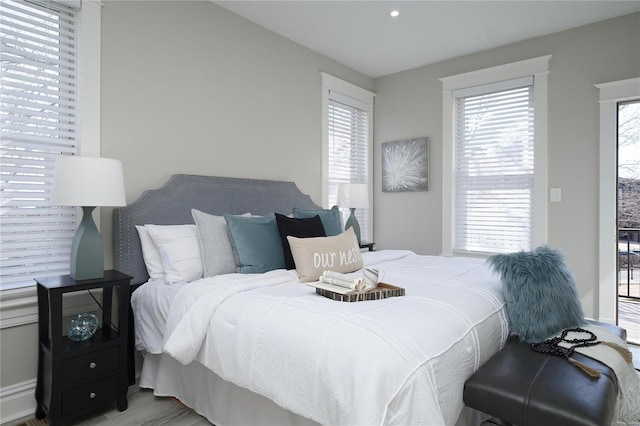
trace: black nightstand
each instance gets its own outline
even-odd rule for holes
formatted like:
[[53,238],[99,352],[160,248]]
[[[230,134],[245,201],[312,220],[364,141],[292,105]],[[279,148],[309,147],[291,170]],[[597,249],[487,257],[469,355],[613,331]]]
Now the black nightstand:
[[368,242],[362,241],[359,246],[362,249],[367,248],[369,252],[370,251],[374,251],[374,247],[375,243],[373,242]]
[[[36,396],[37,405],[36,418],[41,419],[48,415],[51,426],[62,424],[67,418],[82,415],[115,402],[119,411],[127,410],[128,370],[127,355],[129,322],[130,276],[114,270],[104,271],[104,278],[76,281],[67,275],[37,279],[39,345]],[[71,292],[83,291],[91,289],[103,289],[103,310],[99,328],[92,338],[82,342],[73,341],[63,334],[62,326],[63,306],[63,294]],[[113,330],[111,321],[113,292],[114,287],[118,289],[118,331]]]

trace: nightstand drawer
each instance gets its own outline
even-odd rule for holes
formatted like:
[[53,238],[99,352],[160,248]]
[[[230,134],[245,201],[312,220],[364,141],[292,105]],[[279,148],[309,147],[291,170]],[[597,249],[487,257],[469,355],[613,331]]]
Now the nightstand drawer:
[[89,380],[118,370],[118,363],[119,347],[113,347],[98,351],[84,355],[63,360],[63,386],[66,387],[70,384],[83,380]]
[[93,382],[63,391],[62,400],[62,414],[63,416],[87,409],[90,409],[107,401],[111,401],[116,398],[118,387],[118,376],[114,375]]

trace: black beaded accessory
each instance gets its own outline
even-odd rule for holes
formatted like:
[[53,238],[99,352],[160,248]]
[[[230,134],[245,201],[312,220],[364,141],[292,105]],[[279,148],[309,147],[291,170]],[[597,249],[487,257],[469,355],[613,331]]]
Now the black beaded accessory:
[[[576,327],[563,330],[560,336],[553,337],[541,342],[531,343],[530,348],[537,352],[543,353],[566,358],[570,362],[591,377],[596,378],[600,377],[600,372],[572,358],[571,358],[577,348],[588,347],[597,345],[601,343],[595,334],[589,330],[584,329],[580,327]],[[589,337],[579,338],[567,339],[568,332],[582,333],[586,333]],[[567,343],[571,346],[566,347],[559,344],[563,342]]]

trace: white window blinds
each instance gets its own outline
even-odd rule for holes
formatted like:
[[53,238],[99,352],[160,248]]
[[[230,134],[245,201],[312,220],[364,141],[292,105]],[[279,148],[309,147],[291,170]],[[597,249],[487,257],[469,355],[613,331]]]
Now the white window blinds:
[[76,154],[78,129],[77,22],[77,9],[51,1],[25,1],[3,0],[0,4],[0,38],[2,53],[0,84],[1,111],[0,191],[2,204],[0,218],[0,290],[33,283],[32,279],[43,276],[68,273],[70,248],[76,226],[77,208],[51,206],[49,202],[55,157]]
[[[335,92],[329,92],[328,115],[328,196],[329,206],[337,205],[338,185],[342,183],[369,183],[369,106],[361,102]],[[361,229],[362,241],[368,241],[369,217],[368,209],[358,208],[355,212]]]
[[493,84],[454,91],[455,105],[455,146],[454,158],[455,226],[454,251],[490,253],[530,250],[533,238],[534,115],[533,102],[533,76]]

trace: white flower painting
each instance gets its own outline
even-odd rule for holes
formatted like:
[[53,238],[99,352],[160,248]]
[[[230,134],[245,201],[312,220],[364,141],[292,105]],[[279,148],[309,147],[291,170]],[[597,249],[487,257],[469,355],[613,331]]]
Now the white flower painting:
[[389,142],[382,143],[382,192],[428,191],[429,141],[427,137],[421,138]]

